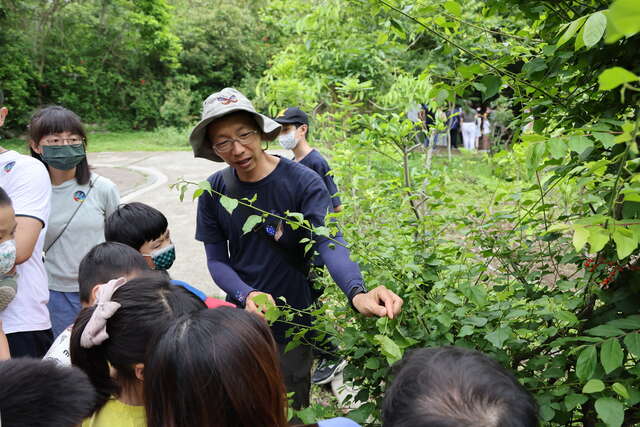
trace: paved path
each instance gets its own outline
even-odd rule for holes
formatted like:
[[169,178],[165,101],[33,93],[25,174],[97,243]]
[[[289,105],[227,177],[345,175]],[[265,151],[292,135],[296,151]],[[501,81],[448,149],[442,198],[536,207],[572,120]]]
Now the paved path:
[[[177,191],[169,189],[169,185],[176,182],[180,178],[197,182],[204,180],[215,171],[223,168],[225,164],[212,162],[204,159],[194,159],[192,152],[116,152],[88,153],[89,163],[95,168],[95,172],[114,181],[120,190],[122,202],[138,201],[148,204],[163,212],[168,220],[172,238],[176,246],[176,260],[169,272],[173,278],[185,281],[195,286],[211,296],[223,296],[224,292],[215,285],[208,272],[202,243],[195,240],[196,201],[191,201],[192,191],[188,191],[183,202],[179,200]],[[274,151],[284,156],[284,151]]]

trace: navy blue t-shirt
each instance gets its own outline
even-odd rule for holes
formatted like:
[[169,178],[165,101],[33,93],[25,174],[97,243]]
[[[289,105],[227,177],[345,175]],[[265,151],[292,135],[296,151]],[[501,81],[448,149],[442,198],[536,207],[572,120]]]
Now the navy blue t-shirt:
[[330,166],[324,157],[316,150],[312,149],[304,158],[299,161],[299,163],[315,171],[323,180],[332,198],[332,204],[334,208],[341,205],[341,200],[336,194],[338,193],[338,189],[334,181]]
[[[241,231],[248,216],[260,213],[250,208],[238,206],[230,215],[219,202],[219,196],[205,192],[198,199],[196,239],[205,243],[228,242],[231,266],[245,283],[257,290],[271,294],[274,298],[285,297],[288,304],[297,309],[304,309],[312,305],[311,285],[305,273],[308,269],[309,261],[304,254],[304,244],[298,243],[303,237],[310,237],[309,232],[302,229],[295,230],[278,220],[271,217],[246,234]],[[269,175],[257,182],[240,182],[234,172],[232,177],[237,194],[230,194],[226,187],[222,170],[207,178],[213,189],[230,197],[251,199],[257,194],[254,206],[286,218],[285,211],[302,213],[313,226],[323,226],[325,215],[332,210],[329,194],[322,179],[309,168],[281,157],[278,165]],[[284,342],[285,325],[277,323],[272,327],[277,342]],[[273,234],[281,224],[283,236],[276,242]],[[274,242],[289,254],[287,258],[278,250],[273,247]],[[230,302],[241,305],[233,296],[227,296]],[[311,319],[296,319],[302,323],[309,324]],[[324,238],[316,237],[317,242]]]

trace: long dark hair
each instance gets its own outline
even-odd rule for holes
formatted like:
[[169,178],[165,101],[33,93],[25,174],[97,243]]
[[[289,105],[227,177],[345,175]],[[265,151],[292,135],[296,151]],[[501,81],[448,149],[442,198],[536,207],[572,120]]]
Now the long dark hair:
[[[106,330],[109,336],[102,344],[89,348],[80,347],[80,338],[96,306],[83,309],[78,316],[72,330],[70,345],[71,362],[86,372],[99,395],[94,410],[99,410],[111,396],[116,396],[121,393],[122,387],[134,383],[136,379],[134,365],[138,363],[144,363],[148,342],[155,333],[171,320],[181,315],[205,308],[204,303],[192,293],[181,287],[172,285],[159,274],[149,273],[144,276],[132,279],[113,293],[112,301],[118,302],[121,306],[107,322]],[[111,378],[109,365],[117,370],[117,378]]]
[[231,426],[236,427],[283,427],[287,425],[287,401],[275,343],[268,326],[262,319],[241,309],[223,307],[215,309],[196,312],[179,318],[151,342],[145,367],[144,398],[149,427]]
[[[80,118],[76,113],[61,106],[49,106],[40,109],[32,115],[29,125],[28,130],[29,139],[39,145],[41,140],[46,136],[57,133],[68,132],[81,136],[84,142],[85,150],[87,143],[87,136]],[[86,156],[76,167],[75,179],[78,184],[83,185],[88,184],[90,177],[90,170]],[[36,153],[30,146],[31,155],[46,164],[40,154]]]

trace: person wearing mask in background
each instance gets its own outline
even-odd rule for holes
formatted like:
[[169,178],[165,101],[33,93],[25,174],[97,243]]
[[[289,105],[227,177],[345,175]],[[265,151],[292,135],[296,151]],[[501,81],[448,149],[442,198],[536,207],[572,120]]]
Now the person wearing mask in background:
[[[295,229],[280,219],[289,212],[298,212],[314,227],[324,226],[326,213],[331,211],[330,195],[322,179],[309,168],[284,158],[268,154],[263,148],[262,143],[276,139],[282,126],[256,111],[250,101],[240,92],[232,88],[226,88],[209,96],[203,103],[202,117],[191,133],[190,140],[195,156],[230,165],[207,178],[213,191],[203,193],[198,199],[196,239],[203,242],[209,270],[216,284],[226,292],[228,301],[256,313],[264,313],[268,307],[260,299],[274,303],[275,298],[284,297],[289,305],[300,310],[306,310],[313,305],[312,287],[308,274],[310,266],[308,256],[317,251],[334,279],[355,309],[364,315],[394,318],[401,311],[402,299],[382,285],[368,292],[358,265],[350,260],[346,244],[339,233],[332,240],[302,228]],[[292,327],[278,320],[271,326],[279,349],[286,384],[289,392],[295,392],[293,406],[298,409],[309,404],[310,375],[312,356],[310,345],[301,345],[285,353],[289,338],[286,333]],[[246,231],[246,220],[256,211],[241,205],[230,212],[221,205],[221,194],[237,199],[253,199],[253,206],[278,216],[269,215]],[[311,315],[295,316],[294,322],[306,326],[312,323]],[[302,238],[312,238],[315,242],[312,252],[306,252]]]
[[282,125],[282,129],[278,137],[279,142],[283,148],[293,151],[295,161],[315,171],[323,180],[331,197],[333,209],[336,213],[342,211],[342,204],[339,196],[337,196],[338,189],[334,181],[332,171],[328,163],[321,153],[309,145],[308,140],[309,126],[308,117],[306,113],[297,107],[290,107],[285,110],[275,118],[276,122]]
[[[47,276],[42,257],[44,242],[50,211],[51,185],[47,171],[41,162],[31,157],[0,147],[0,185],[11,198],[16,220],[15,240],[16,244],[15,268],[17,281],[17,292],[14,299],[0,314],[0,319],[9,344],[11,355],[15,357],[29,356],[39,358],[43,357],[53,340],[53,336],[47,303],[49,299]],[[4,124],[8,111],[4,104],[4,96],[0,90],[0,127]]]
[[47,166],[52,185],[51,214],[44,247],[46,268],[48,276],[50,295],[48,304],[54,337],[58,335],[74,321],[81,308],[78,280],[78,267],[84,255],[95,245],[104,241],[104,220],[117,208],[119,201],[119,194],[117,188],[113,182],[90,171],[86,155],[87,136],[80,119],[75,113],[61,106],[50,106],[37,111],[31,119],[29,126],[30,145],[32,156],[39,159]]
[[[326,159],[315,149],[311,148],[307,140],[309,129],[309,123],[307,114],[297,107],[291,107],[286,109],[275,118],[276,122],[282,125],[282,129],[278,137],[279,142],[283,148],[293,151],[295,161],[315,171],[323,180],[331,197],[333,209],[336,213],[342,211],[342,204],[338,194],[338,189],[334,181],[332,171]],[[312,376],[312,382],[320,385],[329,383],[346,365],[346,361],[337,356],[337,347],[327,340],[317,343],[314,349],[314,356],[319,359],[318,366]],[[314,271],[321,273],[324,266],[320,256],[316,256],[314,260]],[[316,289],[319,284],[314,283],[314,299],[320,304],[319,299],[325,289]]]

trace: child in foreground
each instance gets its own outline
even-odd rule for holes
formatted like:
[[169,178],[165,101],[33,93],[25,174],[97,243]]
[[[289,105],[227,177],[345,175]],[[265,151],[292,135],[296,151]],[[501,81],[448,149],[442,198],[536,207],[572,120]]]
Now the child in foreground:
[[[144,256],[147,263],[150,268],[161,272],[169,278],[168,270],[173,265],[175,258],[175,246],[171,239],[167,218],[158,210],[143,203],[133,202],[126,204],[122,204],[107,218],[105,226],[105,237],[107,241],[118,242],[129,246]],[[214,308],[222,306],[228,306],[235,307],[235,305],[216,298],[208,297],[201,291],[183,281],[171,279],[172,284],[182,286],[197,295],[204,301],[208,308]]]
[[[128,280],[151,271],[143,257],[139,253],[128,246],[117,242],[104,242],[97,245],[86,254],[80,263],[78,277],[80,301],[83,309],[94,305],[99,287],[111,280],[123,277]],[[70,365],[69,342],[73,323],[60,333],[43,358],[47,360],[53,360],[62,365]]]
[[[287,401],[276,344],[267,323],[255,314],[242,310],[223,307],[215,310],[195,311],[167,323],[150,345],[145,370],[144,395],[148,427],[185,427],[215,425],[221,427],[285,427],[289,425],[287,419]],[[318,427],[358,427],[356,423],[345,418],[317,422]]]
[[17,286],[15,270],[16,252],[16,248],[15,233],[17,225],[11,200],[6,192],[0,186],[0,312],[4,310],[11,302],[15,296],[17,291]]
[[205,305],[198,297],[181,287],[171,285],[168,280],[155,273],[127,281],[123,279],[113,280],[99,287],[96,296],[96,306],[82,309],[72,329],[70,349],[72,363],[86,373],[96,389],[97,397],[92,416],[83,422],[82,427],[146,427],[143,394],[143,382],[149,376],[144,371],[145,355],[151,337],[166,324],[179,316],[203,309]]

